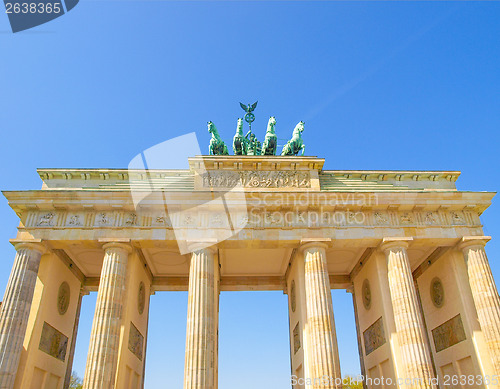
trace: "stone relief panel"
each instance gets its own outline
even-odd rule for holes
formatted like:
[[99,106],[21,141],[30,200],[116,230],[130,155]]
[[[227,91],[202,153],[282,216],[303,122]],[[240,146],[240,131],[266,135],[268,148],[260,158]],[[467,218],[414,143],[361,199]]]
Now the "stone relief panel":
[[145,284],[141,281],[139,286],[138,293],[138,313],[142,315],[144,311],[145,307],[146,298],[145,293]]
[[64,362],[66,355],[68,342],[68,338],[63,334],[53,327],[46,322],[44,322],[39,347],[39,349],[47,354]]
[[296,287],[295,282],[296,281],[292,280],[290,292],[290,301],[292,313],[296,311]]
[[48,227],[55,226],[56,216],[55,212],[49,212],[40,214],[36,226],[41,227]]
[[432,334],[436,351],[439,352],[456,344],[465,340],[466,340],[466,336],[460,314],[449,320],[432,330]]
[[240,187],[251,188],[311,188],[311,178],[309,172],[295,171],[243,171],[239,172],[231,171],[210,171],[201,176],[202,183],[203,187],[228,188]]
[[437,308],[441,308],[444,304],[444,288],[441,281],[438,277],[436,277],[432,279],[430,287],[430,291],[431,299],[433,303]]
[[114,217],[113,212],[98,212],[95,217],[95,221],[94,226],[99,227],[106,227],[113,226],[114,224]]
[[458,212],[458,211],[456,212],[451,212],[451,215],[452,225],[465,225],[466,223],[465,217],[463,212]]
[[293,331],[294,350],[294,354],[296,354],[298,350],[299,350],[301,346],[300,337],[300,328],[299,326],[300,322],[298,322],[295,327]]
[[[359,210],[355,211],[346,210],[325,210],[321,208],[305,210],[301,210],[293,208],[283,208],[271,211],[263,207],[254,209],[240,215],[232,215],[234,223],[252,228],[306,228],[335,227],[339,228],[348,227],[434,227],[452,227],[456,226],[481,227],[479,219],[470,212],[448,211],[450,212],[436,211],[408,212]],[[36,211],[29,214],[26,221],[26,226],[33,228],[81,228],[85,227],[118,228],[170,228],[174,225],[181,228],[199,227],[204,228],[228,228],[228,216],[221,211],[201,213],[187,213],[167,215],[165,211],[151,212],[140,214],[136,212],[118,211],[108,211],[68,212],[55,210],[50,212],[42,212]]]
[[68,214],[66,222],[67,225],[70,226],[76,227],[85,225],[84,224],[84,218],[82,214]]
[[369,310],[371,307],[372,297],[370,285],[368,279],[363,280],[362,289],[362,298],[363,304],[366,310]]
[[67,282],[63,282],[60,286],[59,288],[57,300],[57,305],[58,311],[60,315],[64,315],[67,311],[69,306],[70,300],[70,288],[68,283]]
[[143,358],[144,336],[140,332],[131,321],[130,324],[130,328],[129,335],[128,348],[141,362]]
[[380,318],[364,331],[363,335],[365,348],[365,355],[368,355],[387,342],[385,336],[382,318],[381,316]]

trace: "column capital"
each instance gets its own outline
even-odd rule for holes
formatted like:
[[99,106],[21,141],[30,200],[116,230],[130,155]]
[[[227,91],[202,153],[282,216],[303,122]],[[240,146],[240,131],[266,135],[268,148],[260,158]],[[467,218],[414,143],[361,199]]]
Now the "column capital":
[[109,250],[114,249],[118,249],[125,250],[128,254],[132,253],[133,249],[133,248],[129,243],[121,241],[107,241],[109,242],[103,244],[102,248],[107,252]]
[[305,239],[301,239],[300,244],[299,250],[302,252],[312,247],[314,247],[326,249],[331,245],[332,239],[328,238],[303,238]]
[[484,247],[489,240],[491,240],[491,236],[465,236],[460,239],[460,240],[457,246],[459,249],[463,250],[470,247],[475,246],[479,246]]
[[16,251],[18,251],[22,249],[28,249],[36,251],[43,255],[44,254],[48,252],[48,250],[44,244],[43,244],[41,239],[23,240],[16,239],[12,239],[11,238],[10,243],[14,245]]
[[381,250],[385,252],[390,249],[395,247],[402,248],[406,249],[413,240],[413,237],[384,237],[379,247],[380,249]]
[[208,250],[211,254],[215,254],[217,250],[217,240],[215,239],[206,239],[204,240],[187,240],[184,242],[187,248],[190,252],[189,254],[203,250]]

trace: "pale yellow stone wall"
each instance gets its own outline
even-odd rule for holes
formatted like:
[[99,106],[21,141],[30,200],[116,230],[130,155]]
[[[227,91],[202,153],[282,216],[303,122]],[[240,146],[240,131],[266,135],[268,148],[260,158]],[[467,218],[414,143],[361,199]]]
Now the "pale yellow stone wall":
[[[52,254],[44,254],[41,259],[36,285],[20,362],[14,388],[19,389],[59,389],[63,387],[70,350],[81,286],[80,282],[62,261],[56,256]],[[66,357],[64,362],[40,350],[39,347],[44,321],[68,337]],[[70,285],[70,300],[67,312],[63,316],[59,312],[57,306],[57,299],[60,285],[64,280]]]
[[[129,254],[126,284],[127,293],[123,303],[123,318],[120,336],[120,344],[118,362],[117,375],[115,387],[126,389],[138,389],[142,388],[144,366],[146,358],[146,349],[148,322],[149,307],[151,290],[151,280],[148,274],[145,270],[144,265],[136,253]],[[131,323],[133,323],[144,338],[142,353],[142,361],[128,349]],[[141,282],[145,285],[144,296],[144,309],[142,313],[139,313],[139,289]]]
[[[462,252],[456,249],[452,249],[441,257],[427,269],[423,273],[417,280],[422,307],[425,317],[428,335],[438,376],[441,382],[445,382],[445,375],[470,376],[493,376],[493,372],[483,335],[480,328],[467,279],[467,272]],[[465,332],[466,339],[436,353],[432,330],[459,314],[461,318]],[[431,283],[437,276],[443,285],[444,295],[442,307],[436,307],[431,298]],[[472,384],[467,384],[466,388],[484,388],[479,379],[475,379]]]
[[[360,271],[353,279],[354,289],[357,308],[365,370],[365,375],[371,379],[382,378],[380,377],[390,378],[394,383],[397,377],[404,376],[401,366],[398,370],[398,361],[401,361],[400,357],[398,341],[392,311],[392,305],[388,287],[387,266],[385,256],[382,252],[375,252],[363,265]],[[384,331],[386,342],[366,356],[366,347],[363,334],[375,322],[382,317]],[[363,293],[362,288],[364,280],[368,280],[371,292],[371,301],[370,308],[366,309],[363,303]],[[367,381],[370,389],[376,387],[371,381]],[[385,387],[396,387],[395,384],[391,386],[386,385]]]

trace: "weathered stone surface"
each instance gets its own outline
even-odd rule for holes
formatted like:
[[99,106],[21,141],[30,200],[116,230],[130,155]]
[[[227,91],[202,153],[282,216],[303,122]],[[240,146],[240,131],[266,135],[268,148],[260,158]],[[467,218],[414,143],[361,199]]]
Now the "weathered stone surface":
[[143,360],[144,337],[133,323],[131,321],[130,326],[129,335],[128,348],[139,360]]
[[185,369],[184,378],[184,389],[217,389],[218,329],[218,274],[218,266],[216,266],[214,255],[211,249],[202,249],[192,253],[189,277],[188,311],[186,337]]
[[374,351],[379,347],[386,343],[385,333],[384,330],[382,318],[380,318],[376,321],[369,327],[364,331],[363,336],[365,348],[365,355],[368,355]]
[[38,244],[18,244],[16,247],[17,253],[0,310],[0,389],[11,389],[13,388],[28,322],[28,318],[30,310],[41,257],[44,247]]
[[487,343],[496,374],[500,376],[500,299],[499,295],[484,248],[486,243],[491,237],[464,237],[460,246],[463,251],[466,263],[469,279],[470,286],[479,321]]
[[459,314],[432,330],[432,332],[436,353],[450,347],[466,339],[466,336],[461,318]]
[[[341,375],[337,341],[333,313],[332,297],[326,261],[325,244],[318,242],[310,242],[302,246],[305,269],[305,285],[307,320],[307,329],[308,363],[306,375],[315,382],[314,388],[319,387],[330,389],[340,387],[335,384],[335,378],[341,380]],[[330,377],[327,386],[320,384],[321,377]]]
[[66,358],[67,349],[68,341],[68,337],[44,321],[39,347],[40,350],[64,362]]
[[436,386],[431,380],[433,376],[430,354],[425,338],[422,321],[420,315],[414,283],[406,249],[411,238],[385,238],[381,248],[385,253],[387,260],[389,286],[398,341],[402,357],[402,363],[407,377],[413,380],[418,379],[412,387],[417,388],[435,388]]
[[90,344],[83,386],[86,389],[113,389],[115,384],[120,335],[120,330],[122,323],[123,300],[125,292],[125,284],[128,255],[131,250],[130,246],[120,243],[109,243],[104,245],[105,253],[101,274],[94,318],[91,335]]

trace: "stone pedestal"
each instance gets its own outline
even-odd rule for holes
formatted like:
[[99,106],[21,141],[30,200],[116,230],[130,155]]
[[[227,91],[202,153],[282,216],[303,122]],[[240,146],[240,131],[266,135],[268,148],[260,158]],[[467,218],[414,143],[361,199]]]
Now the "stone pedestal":
[[41,256],[44,251],[44,247],[40,244],[26,243],[20,243],[16,245],[17,253],[0,310],[0,389],[9,389],[13,388],[27,326],[31,306],[40,262]]
[[188,309],[186,339],[185,369],[184,378],[184,389],[217,389],[218,337],[218,322],[219,270],[218,263],[214,256],[213,250],[205,248],[192,253],[189,277],[189,286]]
[[[341,375],[333,311],[332,299],[325,253],[326,244],[319,242],[308,242],[301,247],[304,257],[304,272],[306,303],[306,314],[307,318],[306,327],[307,334],[306,369],[306,377],[311,378],[314,383],[313,387],[330,388],[341,388]],[[322,383],[322,377],[327,377],[328,383]]]
[[132,250],[129,245],[121,243],[108,243],[103,246],[105,253],[101,274],[89,350],[83,387],[87,389],[114,389],[117,367],[120,333],[122,322],[123,301],[125,293],[125,286],[128,255]]
[[425,339],[422,319],[420,315],[414,283],[406,249],[411,238],[384,238],[381,248],[385,253],[387,261],[389,286],[390,293],[398,342],[402,358],[402,364],[406,378],[412,380],[411,388],[433,388],[437,387],[430,381],[434,378],[429,348]]
[[495,372],[495,374],[500,375],[500,298],[498,293],[484,248],[485,244],[491,238],[484,236],[472,236],[470,237],[464,237],[459,245],[463,252],[466,264],[469,282],[480,325],[489,350]]

